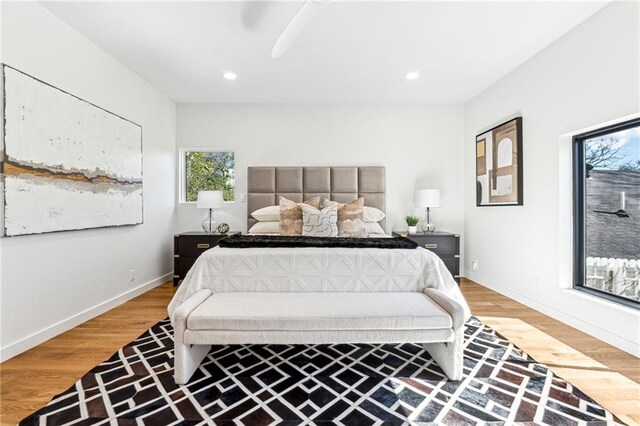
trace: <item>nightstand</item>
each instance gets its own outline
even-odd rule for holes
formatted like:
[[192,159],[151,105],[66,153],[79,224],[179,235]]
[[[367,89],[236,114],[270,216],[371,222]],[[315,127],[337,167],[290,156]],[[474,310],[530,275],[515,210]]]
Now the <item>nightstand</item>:
[[452,275],[457,283],[460,284],[460,235],[446,232],[436,232],[426,233],[408,234],[405,232],[393,232],[393,236],[398,237],[406,237],[416,242],[422,247],[432,251],[442,259],[445,265]]
[[215,247],[222,238],[232,235],[240,234],[240,232],[231,231],[225,234],[198,232],[185,232],[174,235],[174,271],[173,282],[174,286],[178,286],[180,282],[184,278],[199,256],[208,249]]

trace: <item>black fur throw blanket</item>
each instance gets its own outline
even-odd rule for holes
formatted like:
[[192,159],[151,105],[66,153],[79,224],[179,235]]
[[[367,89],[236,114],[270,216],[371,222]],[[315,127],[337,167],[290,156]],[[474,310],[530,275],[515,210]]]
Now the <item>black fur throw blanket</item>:
[[419,244],[407,238],[398,237],[390,238],[358,238],[324,237],[288,236],[256,235],[233,235],[224,238],[219,241],[219,247],[226,248],[296,248],[317,247],[340,248],[369,248],[392,249],[416,249]]

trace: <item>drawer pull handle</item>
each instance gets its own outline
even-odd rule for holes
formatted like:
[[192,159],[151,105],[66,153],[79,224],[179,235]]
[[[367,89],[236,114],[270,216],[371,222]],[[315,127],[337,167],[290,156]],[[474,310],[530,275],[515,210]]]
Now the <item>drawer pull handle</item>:
[[429,243],[430,244],[425,244],[425,248],[429,249],[433,249],[437,248],[437,244]]
[[197,248],[202,249],[206,249],[210,247],[210,244],[197,244]]

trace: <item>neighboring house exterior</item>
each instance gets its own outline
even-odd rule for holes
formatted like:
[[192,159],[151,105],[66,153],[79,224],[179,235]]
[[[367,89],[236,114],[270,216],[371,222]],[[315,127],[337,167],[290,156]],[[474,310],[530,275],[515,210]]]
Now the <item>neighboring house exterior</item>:
[[[586,186],[586,220],[587,224],[586,245],[586,257],[601,257],[621,259],[640,259],[640,171],[624,171],[592,170]],[[594,210],[614,212],[621,208],[620,191],[626,192],[626,212],[630,214],[628,218],[622,218],[615,215],[602,213],[595,213]]]

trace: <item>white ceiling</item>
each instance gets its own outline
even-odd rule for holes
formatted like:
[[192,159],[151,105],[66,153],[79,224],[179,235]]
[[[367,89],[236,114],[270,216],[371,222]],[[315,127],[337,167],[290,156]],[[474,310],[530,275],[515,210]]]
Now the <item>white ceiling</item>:
[[[606,5],[607,1],[542,2],[523,1],[357,2],[335,1],[323,7],[285,54],[275,61],[270,56],[275,41],[303,3],[297,2],[175,2],[44,2],[45,7],[177,102],[246,103],[454,103],[465,102]],[[403,77],[412,69],[421,72],[418,80],[408,81]],[[235,81],[224,80],[220,75],[231,70],[239,76]]]

